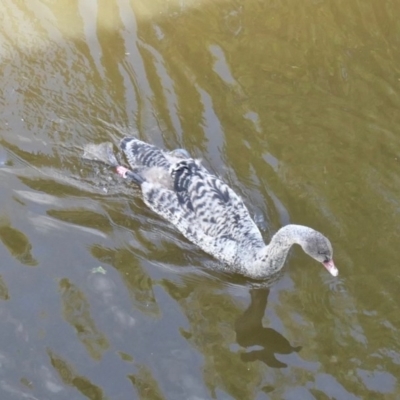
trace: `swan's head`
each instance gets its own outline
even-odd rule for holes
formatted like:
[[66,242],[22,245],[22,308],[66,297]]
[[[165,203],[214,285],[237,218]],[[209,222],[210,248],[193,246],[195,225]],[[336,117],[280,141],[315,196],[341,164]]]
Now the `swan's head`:
[[322,263],[327,270],[334,276],[337,276],[339,272],[335,265],[333,261],[333,251],[332,246],[329,240],[323,235],[319,231],[312,230],[307,236],[306,240],[303,241],[302,246],[304,251],[310,256],[316,260]]

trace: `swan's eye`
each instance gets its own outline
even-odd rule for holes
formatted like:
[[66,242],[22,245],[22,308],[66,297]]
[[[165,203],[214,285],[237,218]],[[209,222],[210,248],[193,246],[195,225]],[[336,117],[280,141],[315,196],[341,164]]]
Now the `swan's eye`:
[[328,262],[330,261],[330,257],[324,252],[323,251],[319,251],[318,254],[322,256],[324,256],[324,262]]

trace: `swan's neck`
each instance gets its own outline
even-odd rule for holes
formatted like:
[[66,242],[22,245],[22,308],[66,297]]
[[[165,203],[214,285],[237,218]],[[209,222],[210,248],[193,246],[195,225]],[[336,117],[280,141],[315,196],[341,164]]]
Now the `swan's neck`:
[[313,230],[311,228],[299,225],[295,225],[291,224],[283,227],[273,236],[269,244],[260,250],[257,254],[256,267],[259,271],[259,276],[268,275],[278,271],[283,267],[289,251],[293,244],[298,244],[303,246],[307,238]]

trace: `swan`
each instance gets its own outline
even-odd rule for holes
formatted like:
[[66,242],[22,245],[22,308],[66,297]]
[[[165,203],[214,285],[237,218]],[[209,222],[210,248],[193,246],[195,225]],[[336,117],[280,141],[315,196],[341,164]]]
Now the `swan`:
[[125,137],[119,144],[131,168],[127,169],[119,164],[116,168],[118,174],[140,186],[144,202],[153,211],[174,225],[185,237],[203,250],[223,263],[221,267],[254,279],[265,279],[279,271],[283,266],[291,246],[297,244],[303,248],[304,252],[322,264],[334,277],[339,274],[332,258],[333,252],[331,243],[323,234],[307,226],[291,224],[282,227],[273,236],[269,244],[265,244],[260,231],[250,215],[242,199],[227,185],[219,178],[208,171],[199,160],[193,159],[185,149],[178,149],[168,152],[133,137]]

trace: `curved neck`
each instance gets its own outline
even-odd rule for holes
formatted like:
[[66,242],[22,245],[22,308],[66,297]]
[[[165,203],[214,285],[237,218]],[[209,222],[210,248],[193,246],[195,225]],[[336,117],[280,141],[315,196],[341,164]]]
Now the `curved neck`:
[[278,271],[283,267],[288,253],[293,244],[298,244],[302,246],[305,242],[305,238],[314,230],[305,226],[291,224],[283,227],[273,236],[269,244],[258,251],[255,268],[257,269],[260,276],[268,275]]

